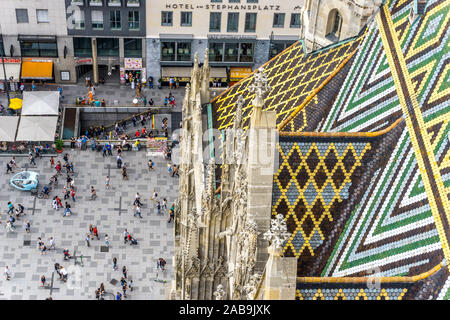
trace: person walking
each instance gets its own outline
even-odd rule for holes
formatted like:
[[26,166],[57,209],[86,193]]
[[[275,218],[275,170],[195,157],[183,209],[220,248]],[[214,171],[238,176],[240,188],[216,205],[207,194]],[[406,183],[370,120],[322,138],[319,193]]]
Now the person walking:
[[128,180],[128,178],[126,166],[123,166],[122,169],[122,174],[123,180]]
[[112,259],[113,263],[113,270],[116,271],[118,269],[117,264],[117,258],[115,257]]
[[70,209],[71,207],[69,203],[67,202],[65,202],[65,208],[64,217],[72,215],[71,214],[71,209]]
[[87,234],[85,240],[88,248],[89,246],[90,248],[90,236],[91,235]]
[[25,229],[27,233],[30,233],[31,225],[29,221],[25,221],[27,222],[24,222]]
[[98,240],[99,240],[99,236],[97,227],[95,225],[93,228],[93,234],[97,239]]
[[110,189],[110,178],[108,175],[105,180],[105,185],[106,189]]
[[9,281],[11,277],[11,271],[8,266],[5,266],[5,270],[4,273],[6,277],[6,281],[7,280]]
[[10,214],[14,212],[14,204],[13,206],[12,202],[9,201],[7,205],[8,207],[8,212],[6,213]]
[[45,287],[46,278],[45,275],[42,275],[41,278],[41,280],[40,280],[42,284],[42,287]]
[[126,292],[127,288],[127,282],[125,282],[122,287],[123,294],[124,298],[127,298]]
[[14,173],[12,169],[12,166],[10,162],[7,162],[6,166],[7,168],[6,174],[10,173],[8,172]]
[[31,155],[31,151],[29,155],[30,164],[32,164],[36,166],[35,160],[32,154]]
[[76,201],[75,196],[75,191],[72,187],[71,192],[70,194],[72,199],[74,202]]
[[123,234],[124,238],[124,244],[128,243],[127,242],[129,233],[128,233],[127,229],[125,229]]
[[108,247],[109,247],[110,242],[109,239],[108,235],[106,233],[105,235],[105,246]]
[[148,167],[149,171],[153,170],[154,163],[153,162],[150,158],[148,162]]
[[136,210],[134,216],[138,215],[142,220],[141,211],[141,206],[138,204],[136,204]]
[[125,279],[127,278],[127,273],[128,271],[125,265],[124,267],[123,265],[122,272]]
[[167,212],[167,202],[166,198],[163,198],[162,205],[161,204],[162,211],[163,209],[166,214]]
[[96,192],[93,186],[92,185],[90,191],[91,195],[90,200],[95,200],[97,197]]
[[161,212],[161,206],[159,201],[157,201],[156,204],[157,214],[159,215]]
[[122,294],[119,292],[117,292],[116,296],[116,300],[122,300]]
[[55,244],[55,240],[54,237],[50,237],[49,241],[50,245],[49,250],[56,250]]

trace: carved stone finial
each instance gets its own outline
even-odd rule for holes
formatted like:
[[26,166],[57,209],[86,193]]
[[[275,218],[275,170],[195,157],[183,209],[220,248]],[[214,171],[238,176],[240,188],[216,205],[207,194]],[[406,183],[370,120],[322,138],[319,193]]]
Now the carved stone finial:
[[215,300],[225,300],[226,297],[226,293],[222,284],[219,284],[216,289],[216,291],[212,294],[215,296]]
[[254,75],[254,82],[253,84],[249,86],[249,91],[253,93],[255,93],[255,97],[252,102],[255,108],[262,108],[264,105],[264,99],[266,95],[270,89],[270,87],[268,83],[268,80],[263,68],[259,68]]
[[241,94],[238,98],[236,111],[235,116],[234,125],[234,129],[236,130],[242,126],[242,116],[244,101],[244,99],[242,95]]
[[261,274],[257,273],[256,273],[251,276],[249,281],[243,288],[243,289],[247,296],[247,300],[255,300],[256,297],[255,296],[257,289],[261,279]]
[[199,62],[198,53],[199,52],[195,52],[194,57],[194,67],[198,67]]
[[204,62],[204,66],[205,68],[209,67],[209,50],[210,49],[206,48],[205,53]]
[[269,230],[264,233],[263,238],[271,242],[271,248],[276,250],[281,249],[284,242],[290,238],[291,234],[287,231],[287,227],[286,222],[283,215],[278,214],[275,219],[271,219],[271,226]]
[[207,198],[212,198],[214,197],[215,189],[215,169],[216,169],[214,156],[212,159],[211,157],[207,166],[207,183],[206,190]]

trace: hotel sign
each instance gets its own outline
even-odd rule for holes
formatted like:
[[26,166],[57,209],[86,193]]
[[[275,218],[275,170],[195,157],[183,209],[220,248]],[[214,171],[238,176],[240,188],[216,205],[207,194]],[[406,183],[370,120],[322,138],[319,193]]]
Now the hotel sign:
[[0,59],[0,63],[3,63],[3,61],[7,64],[19,64],[21,63],[21,59],[19,58],[4,58],[4,60],[1,57]]
[[[208,4],[200,5],[176,3],[170,3],[165,6],[166,9],[171,9],[194,10],[198,9],[209,10],[239,10],[260,11],[281,11],[282,9],[280,5],[272,5],[250,4]],[[303,7],[299,5],[294,7],[293,11],[299,11]]]

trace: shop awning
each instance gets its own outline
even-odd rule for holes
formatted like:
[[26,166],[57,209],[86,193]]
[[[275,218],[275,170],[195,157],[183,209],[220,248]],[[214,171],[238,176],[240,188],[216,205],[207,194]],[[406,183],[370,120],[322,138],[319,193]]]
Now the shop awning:
[[[16,64],[13,64],[5,63],[6,79],[9,80],[12,76],[15,82],[19,81],[20,75],[20,67],[21,67],[20,63]],[[3,67],[0,66],[0,81],[4,81],[5,77],[5,74],[3,70]]]
[[22,79],[31,79],[48,80],[53,79],[53,61],[24,61],[22,64]]
[[35,115],[59,115],[59,91],[25,91],[23,95],[23,100],[22,115],[26,116]]
[[0,141],[13,142],[15,141],[15,137],[17,129],[18,121],[19,117],[15,116],[4,116],[0,117]]
[[22,116],[20,120],[16,141],[54,141],[55,139],[56,130],[58,118],[57,116]]
[[191,73],[192,67],[162,67],[162,77],[165,78],[175,77],[180,78],[189,78],[191,77]]
[[221,68],[211,68],[210,75],[211,78],[227,78],[227,74],[226,69],[225,67]]

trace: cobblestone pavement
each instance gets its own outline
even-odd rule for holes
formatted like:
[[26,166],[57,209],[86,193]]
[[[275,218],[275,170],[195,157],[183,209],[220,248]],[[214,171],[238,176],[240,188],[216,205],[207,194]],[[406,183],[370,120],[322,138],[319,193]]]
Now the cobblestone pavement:
[[[172,260],[174,252],[173,237],[173,223],[168,224],[166,213],[157,215],[153,201],[148,200],[155,189],[161,199],[166,196],[169,209],[178,194],[178,179],[170,177],[167,173],[166,161],[161,157],[154,157],[156,170],[148,172],[147,164],[148,158],[145,152],[123,152],[124,162],[128,163],[129,181],[122,181],[121,170],[116,168],[116,155],[102,159],[102,153],[67,149],[75,169],[76,202],[69,201],[72,207],[72,216],[63,218],[63,208],[57,211],[51,208],[52,196],[58,194],[62,200],[62,189],[65,178],[59,179],[58,190],[51,193],[50,199],[35,200],[29,193],[16,190],[9,185],[10,174],[6,174],[6,163],[10,158],[0,157],[0,183],[1,187],[0,202],[1,217],[0,234],[0,299],[44,299],[49,296],[50,290],[41,288],[40,278],[44,273],[49,283],[56,261],[64,266],[69,272],[67,283],[60,282],[56,273],[54,287],[60,289],[53,291],[52,299],[95,299],[95,291],[103,281],[106,291],[115,294],[120,289],[121,268],[125,265],[129,271],[127,276],[133,280],[134,290],[128,293],[128,299],[165,299],[170,285],[170,281],[174,278]],[[7,201],[12,201],[17,208],[18,202],[24,205],[26,215],[16,222],[16,232],[6,232]],[[49,158],[37,159],[37,168],[29,168],[40,173],[40,186],[47,182],[54,171],[49,164]],[[37,246],[37,238],[41,236],[48,248],[51,235],[56,238],[56,250],[41,256]],[[143,220],[133,216],[132,206],[136,192],[140,192],[144,203],[142,212]],[[158,279],[166,279],[166,283],[154,281],[156,274],[156,260],[162,256],[167,262],[167,274],[160,274]],[[74,265],[75,260],[63,261],[63,248],[68,248],[71,254],[84,255],[84,267]],[[92,240],[89,248],[84,240],[91,224],[97,225],[101,240]],[[139,241],[138,246],[124,245],[122,234],[125,228]],[[110,242],[109,252],[101,252],[105,234],[109,234]],[[89,201],[89,188],[92,184],[96,188],[98,199]],[[22,168],[29,162],[27,157],[16,157],[16,163]],[[108,163],[110,167],[111,189],[105,190],[105,178],[108,174]],[[3,274],[6,264],[12,271],[11,280],[7,282]],[[24,220],[31,221],[31,233],[27,234],[24,229]],[[113,272],[112,257],[117,257],[119,270]],[[118,280],[118,284],[112,284],[111,280]],[[105,299],[112,298],[112,295],[107,295]],[[17,167],[15,172],[22,171]],[[62,161],[62,155],[57,158]]]

